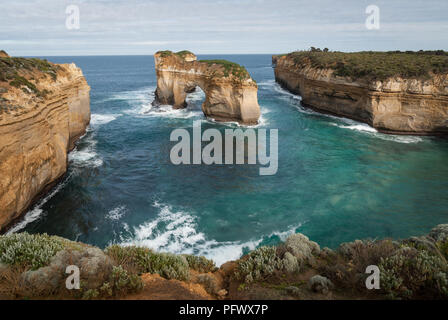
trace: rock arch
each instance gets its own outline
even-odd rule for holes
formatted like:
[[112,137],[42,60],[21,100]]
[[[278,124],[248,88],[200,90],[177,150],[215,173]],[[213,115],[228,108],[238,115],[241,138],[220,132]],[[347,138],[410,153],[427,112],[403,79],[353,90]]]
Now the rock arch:
[[260,116],[260,109],[257,98],[257,85],[244,68],[234,63],[223,60],[208,60],[198,61],[196,56],[192,52],[184,51],[174,53],[170,51],[160,51],[154,54],[157,83],[154,105],[167,104],[171,105],[175,108],[185,108],[187,94],[193,91],[198,86],[205,92],[205,100],[202,105],[202,109],[205,115],[219,121],[236,121],[243,124],[256,124]]

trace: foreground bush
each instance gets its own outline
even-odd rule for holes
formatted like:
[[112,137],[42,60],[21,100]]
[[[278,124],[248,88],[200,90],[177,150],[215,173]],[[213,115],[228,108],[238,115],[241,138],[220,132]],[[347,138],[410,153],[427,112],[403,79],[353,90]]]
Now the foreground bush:
[[143,289],[143,283],[140,277],[136,274],[130,274],[124,269],[120,266],[114,266],[110,274],[108,281],[103,283],[100,287],[81,291],[83,299],[89,299],[108,298],[118,296],[123,296],[127,294],[139,292]]
[[115,260],[119,264],[124,266],[130,270],[134,269],[138,274],[149,273],[156,273],[165,278],[169,279],[188,280],[190,277],[189,265],[187,260],[184,256],[165,253],[156,253],[149,249],[135,246],[128,246],[124,247],[117,245],[112,245],[105,250],[106,254]]
[[382,257],[388,257],[397,250],[398,244],[388,240],[381,240],[377,241],[367,240],[357,240],[353,242],[341,244],[336,251],[327,250],[320,255],[326,262],[320,264],[319,270],[322,274],[331,279],[340,287],[356,290],[365,290],[365,281],[368,275],[365,272],[367,266],[372,265],[379,265]]
[[[113,297],[140,290],[143,285],[139,276],[135,273],[126,271],[120,266],[116,266],[110,258],[101,249],[53,236],[44,235],[32,235],[25,233],[19,233],[10,235],[0,236],[0,295],[4,297],[46,297],[50,296],[84,298],[88,299]],[[67,290],[65,282],[67,278],[66,269],[70,265],[76,265],[80,271],[80,290]]]
[[448,266],[445,260],[425,250],[420,250],[410,247],[403,247],[395,252],[393,255],[387,258],[382,258],[379,266],[381,273],[381,289],[392,298],[430,297],[441,298],[448,298]]
[[235,273],[235,277],[239,280],[249,283],[260,280],[264,278],[273,274],[277,270],[281,270],[283,267],[282,260],[277,256],[275,247],[263,246],[251,252],[243,259],[239,260]]
[[201,273],[214,272],[217,268],[214,262],[213,261],[208,259],[203,256],[185,255],[184,256],[187,261],[190,268]]
[[46,234],[29,234],[25,232],[8,235],[0,236],[0,263],[13,266],[29,268],[32,270],[36,270],[49,264],[51,258],[58,252],[68,247],[75,248],[80,248],[81,246],[74,242],[55,236],[49,236]]

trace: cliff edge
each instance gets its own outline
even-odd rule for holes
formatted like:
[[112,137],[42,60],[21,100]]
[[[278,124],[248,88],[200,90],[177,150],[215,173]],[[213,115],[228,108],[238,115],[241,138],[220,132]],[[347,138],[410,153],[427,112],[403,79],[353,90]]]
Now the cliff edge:
[[368,52],[350,53],[319,51],[300,51],[272,57],[276,81],[291,92],[301,95],[303,104],[316,110],[350,118],[366,123],[385,133],[404,134],[426,134],[435,135],[448,133],[448,54],[442,51],[428,52]]
[[[261,246],[235,261],[230,261],[217,268],[213,262],[204,257],[187,254],[180,255],[156,252],[146,247],[112,245],[103,250],[86,244],[44,234],[18,233],[0,236],[0,299],[44,298],[57,299],[130,299],[134,300],[157,299],[196,299],[265,300],[288,299],[308,300],[325,299],[448,299],[448,224],[441,224],[432,229],[429,234],[402,240],[358,240],[342,244],[336,249],[323,248],[303,234],[292,234],[276,246]],[[79,266],[81,287],[76,290],[66,290],[66,268],[73,265]],[[378,275],[372,280],[372,270]]]
[[73,148],[77,139],[84,134],[90,121],[90,89],[80,69],[73,64],[53,64],[44,60],[29,58],[11,58],[4,51],[0,58],[0,232],[4,231],[6,226],[10,224],[24,212],[36,199],[50,188],[63,176],[67,169],[67,154]]
[[243,124],[256,124],[260,116],[260,109],[257,98],[257,84],[250,76],[246,69],[238,64],[223,60],[198,60],[194,54],[188,51],[174,53],[170,51],[159,51],[154,55],[157,80],[156,98],[153,105],[167,104],[177,108],[185,108],[187,94],[194,91],[198,85],[206,95],[202,108],[205,115],[219,121],[236,121]]

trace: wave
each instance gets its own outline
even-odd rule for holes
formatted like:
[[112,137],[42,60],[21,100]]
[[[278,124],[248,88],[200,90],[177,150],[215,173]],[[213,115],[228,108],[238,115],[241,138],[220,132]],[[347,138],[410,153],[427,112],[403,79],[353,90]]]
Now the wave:
[[267,112],[262,112],[259,119],[258,118],[258,123],[254,125],[249,125],[241,124],[235,121],[218,121],[211,117],[205,117],[207,118],[204,120],[202,121],[217,124],[225,126],[232,128],[257,128],[266,127],[268,123],[267,119],[262,115],[265,113],[269,113]]
[[[302,99],[301,97],[290,92],[284,89],[276,82],[273,86],[274,90],[279,93],[285,97],[293,99],[296,103],[294,105],[298,111],[305,114],[314,115],[331,119],[337,121],[329,123],[342,129],[346,129],[363,133],[368,134],[373,137],[389,141],[401,143],[417,143],[423,141],[422,137],[413,136],[409,136],[386,134],[379,132],[374,128],[365,123],[359,122],[348,118],[322,113],[318,112],[308,108],[303,107],[300,103]],[[341,125],[340,122],[346,123]]]
[[119,117],[123,115],[121,114],[92,114],[91,116],[90,125],[95,128],[101,125],[106,124],[115,120]]
[[97,152],[96,148],[97,140],[95,139],[96,131],[100,126],[111,122],[115,120],[123,114],[92,114],[91,117],[90,125],[85,135],[78,140],[86,145],[81,147],[78,144],[73,151],[69,153],[68,158],[71,165],[82,167],[99,167],[103,165],[103,161],[101,157]]
[[71,179],[72,174],[68,174],[64,180],[58,184],[46,196],[39,200],[39,202],[32,207],[32,209],[25,213],[22,219],[10,229],[5,234],[10,234],[15,233],[25,228],[28,224],[33,222],[41,218],[44,212],[42,206],[46,203],[62,189],[67,183]]
[[[94,138],[94,134],[93,130],[99,126],[111,122],[122,114],[91,114],[90,128],[87,128],[86,133],[79,140],[86,144],[88,146],[80,148],[76,145],[75,149],[68,154],[68,158],[70,165],[74,165],[76,167],[81,166],[98,167],[103,165],[103,161],[100,156],[96,152],[96,146],[97,142]],[[63,182],[59,183],[54,189],[43,198],[30,210],[24,215],[20,222],[13,226],[7,233],[15,233],[25,228],[30,223],[39,219],[43,214],[42,206],[61,190],[66,184],[72,175],[77,173],[77,170],[71,170]]]
[[96,150],[97,141],[95,140],[95,136],[94,132],[88,132],[84,139],[83,137],[82,142],[88,145],[82,147],[76,146],[74,150],[69,153],[68,158],[70,164],[79,167],[99,167],[103,165],[103,160],[98,154]]
[[117,221],[119,220],[126,214],[127,210],[126,206],[122,205],[121,205],[109,211],[107,215],[106,214],[106,218],[113,221]]
[[187,107],[182,109],[175,109],[170,105],[153,106],[152,103],[155,98],[155,86],[135,91],[124,92],[116,95],[114,99],[125,100],[131,105],[130,109],[123,111],[125,113],[135,117],[162,117],[184,119],[195,117],[199,118],[203,117],[202,111],[197,105],[198,102],[205,98],[205,94],[200,90],[190,93],[187,97]]
[[117,93],[108,98],[108,101],[121,100],[123,100],[130,104],[131,106],[135,106],[148,102],[148,100],[153,100],[155,96],[154,94],[156,87],[152,86],[148,87],[145,87],[137,90],[125,91]]
[[301,225],[294,226],[283,232],[275,232],[265,237],[244,242],[236,241],[227,241],[221,242],[214,240],[208,240],[204,234],[197,231],[197,227],[196,218],[187,212],[181,210],[175,211],[171,206],[162,204],[155,202],[153,206],[159,209],[159,214],[155,219],[144,223],[134,228],[133,232],[127,229],[128,237],[121,235],[119,241],[122,246],[136,245],[143,246],[159,251],[180,254],[191,254],[202,255],[212,260],[219,266],[227,261],[235,260],[241,257],[245,249],[252,250],[261,244],[263,240],[277,235],[282,241],[290,234],[294,233]]
[[202,118],[202,111],[187,106],[187,108],[179,109],[174,109],[171,105],[167,105],[153,106],[151,104],[142,105],[136,113],[141,116],[158,117],[177,118],[184,119],[188,119],[193,117]]
[[388,134],[384,134],[378,131],[374,128],[366,124],[357,122],[353,120],[342,118],[345,123],[351,123],[347,125],[343,125],[335,123],[331,124],[343,129],[347,129],[367,133],[372,136],[384,140],[391,141],[401,143],[417,143],[423,141],[422,137],[412,136],[394,135]]

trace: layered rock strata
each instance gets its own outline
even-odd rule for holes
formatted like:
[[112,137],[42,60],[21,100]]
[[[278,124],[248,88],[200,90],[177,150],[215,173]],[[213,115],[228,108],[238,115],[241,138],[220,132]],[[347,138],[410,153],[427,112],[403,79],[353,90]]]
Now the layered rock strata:
[[89,93],[90,89],[83,75],[82,71],[73,64],[56,65],[42,60],[35,59],[13,58],[4,55],[0,60],[0,128],[0,232],[5,231],[5,227],[10,224],[32,205],[37,198],[47,191],[63,176],[67,169],[67,154],[73,148],[77,139],[84,134],[90,121],[90,102]]
[[304,105],[318,110],[364,122],[385,133],[404,134],[428,134],[435,135],[448,133],[448,74],[441,74],[433,75],[428,79],[416,79],[395,77],[380,81],[365,79],[354,80],[348,77],[336,76],[334,70],[317,68],[310,65],[296,65],[293,58],[287,55],[283,56],[273,56],[273,62],[276,81],[288,90],[301,96]]
[[195,55],[189,52],[174,53],[169,51],[161,51],[154,54],[157,83],[155,105],[171,105],[175,108],[185,108],[187,94],[193,92],[197,86],[205,92],[205,100],[201,108],[205,115],[219,121],[236,121],[243,124],[256,124],[260,116],[260,109],[257,98],[257,85],[244,68],[236,64],[222,60],[210,60],[198,61]]

